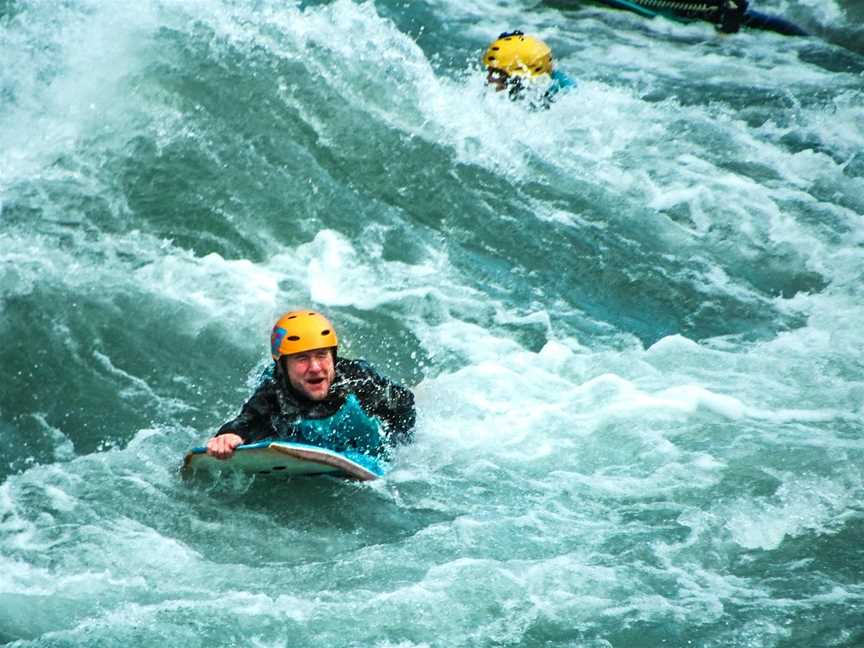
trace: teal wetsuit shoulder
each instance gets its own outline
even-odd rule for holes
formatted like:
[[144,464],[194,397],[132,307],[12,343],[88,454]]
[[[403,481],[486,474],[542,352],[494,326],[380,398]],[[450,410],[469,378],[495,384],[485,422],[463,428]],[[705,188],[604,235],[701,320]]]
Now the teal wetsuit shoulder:
[[549,86],[543,95],[542,100],[536,108],[548,109],[559,94],[568,91],[576,86],[576,82],[565,73],[559,70],[553,70],[550,76],[552,80]]
[[349,394],[340,408],[331,416],[314,419],[306,418],[294,424],[295,438],[301,442],[338,451],[354,450],[366,454],[377,456],[385,449],[385,442],[378,419],[370,416],[365,412],[354,394]]
[[565,73],[559,70],[553,70],[551,75],[553,86],[557,85],[559,91],[570,88],[575,87],[576,82]]

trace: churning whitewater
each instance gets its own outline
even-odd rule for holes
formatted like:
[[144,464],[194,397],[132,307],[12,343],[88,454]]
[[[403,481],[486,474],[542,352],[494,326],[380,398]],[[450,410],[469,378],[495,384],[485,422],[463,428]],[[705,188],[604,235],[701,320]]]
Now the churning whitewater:
[[[857,0],[752,0],[751,6],[793,21],[810,34],[792,37],[750,28],[722,36],[709,24],[647,17],[589,2],[146,0],[140,2],[0,0],[0,559],[0,643],[17,647],[170,646],[578,647],[847,648],[864,645],[864,294],[864,10]],[[385,478],[363,484],[323,477],[277,479],[231,474],[220,480],[182,480],[183,455],[234,416],[270,360],[267,337],[277,316],[294,307],[317,307],[335,322],[342,356],[365,359],[415,392],[418,414],[414,443],[395,452]],[[480,55],[500,33],[517,29],[537,35],[553,49],[555,66],[577,83],[543,111],[488,88]]]

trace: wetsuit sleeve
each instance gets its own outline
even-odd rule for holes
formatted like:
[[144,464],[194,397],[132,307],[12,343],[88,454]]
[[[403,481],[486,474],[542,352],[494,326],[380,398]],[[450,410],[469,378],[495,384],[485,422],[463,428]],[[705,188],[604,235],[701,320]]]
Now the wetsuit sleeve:
[[268,383],[259,386],[243,406],[239,415],[221,426],[215,436],[231,433],[238,434],[246,445],[274,435],[270,423],[275,400],[272,388]]
[[376,417],[384,423],[393,443],[410,443],[413,439],[413,429],[416,418],[414,396],[410,389],[395,383],[380,375],[367,363],[361,360],[340,360],[340,372],[345,376],[345,388],[356,395],[364,410],[368,415]]

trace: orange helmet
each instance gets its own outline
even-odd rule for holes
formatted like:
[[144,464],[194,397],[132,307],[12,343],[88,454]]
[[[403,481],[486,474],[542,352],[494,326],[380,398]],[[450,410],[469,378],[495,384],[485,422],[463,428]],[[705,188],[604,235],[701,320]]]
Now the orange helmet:
[[323,348],[335,348],[339,345],[334,327],[328,319],[317,312],[306,310],[298,310],[284,313],[276,323],[273,328],[271,336],[271,355],[275,362],[282,356]]

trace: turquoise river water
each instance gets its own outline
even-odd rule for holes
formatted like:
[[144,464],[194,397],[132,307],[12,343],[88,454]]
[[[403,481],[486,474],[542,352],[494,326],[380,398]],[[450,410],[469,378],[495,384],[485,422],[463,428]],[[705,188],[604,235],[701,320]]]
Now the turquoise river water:
[[[333,647],[815,648],[864,647],[864,7],[858,0],[752,0],[755,8],[793,20],[813,35],[796,39],[754,30],[721,37],[707,24],[684,24],[572,2],[177,0],[0,0],[0,643],[17,647],[172,646]],[[184,453],[235,414],[267,360],[269,328],[283,310],[309,304],[329,314],[339,328],[344,356],[362,357],[415,390],[419,412],[415,443],[398,451],[385,479],[363,485],[320,477],[277,481],[240,476],[184,482],[177,472]],[[478,58],[497,33],[516,28],[542,36],[577,86],[546,111],[534,111],[486,89]]]

